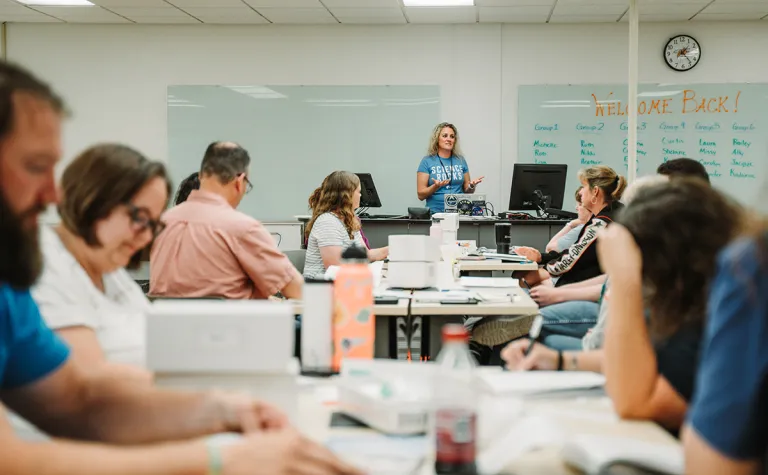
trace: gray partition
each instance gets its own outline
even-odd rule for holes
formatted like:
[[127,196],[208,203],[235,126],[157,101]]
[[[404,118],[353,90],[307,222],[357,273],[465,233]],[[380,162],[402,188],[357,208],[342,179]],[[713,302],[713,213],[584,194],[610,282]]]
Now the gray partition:
[[290,220],[293,216],[307,213],[307,198],[327,174],[338,169],[372,174],[384,207],[370,212],[386,214],[406,214],[408,206],[419,206],[416,191],[416,170],[426,150],[432,129],[440,118],[439,86],[208,86],[168,86],[168,118],[169,168],[175,184],[198,169],[206,146],[214,140],[235,141],[247,148],[252,158],[251,179],[255,187],[240,206],[240,210],[261,220]]

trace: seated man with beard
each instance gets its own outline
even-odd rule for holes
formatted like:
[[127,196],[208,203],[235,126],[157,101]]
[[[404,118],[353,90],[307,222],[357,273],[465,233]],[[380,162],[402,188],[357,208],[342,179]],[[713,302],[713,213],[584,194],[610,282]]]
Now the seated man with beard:
[[[53,172],[61,153],[61,122],[63,103],[49,87],[22,69],[0,61],[0,402],[0,473],[4,475],[153,475],[192,474],[250,475],[256,470],[273,475],[302,474],[355,474],[360,472],[343,464],[327,450],[299,435],[278,410],[246,397],[214,392],[178,392],[157,389],[147,384],[127,384],[117,378],[91,376],[70,357],[68,348],[43,322],[29,290],[40,272],[40,255],[36,239],[38,214],[57,199]],[[6,406],[57,439],[44,443],[28,443],[17,438],[6,419]],[[227,447],[203,441],[199,437],[222,432],[239,432],[245,435]],[[90,442],[66,442],[64,437]]]

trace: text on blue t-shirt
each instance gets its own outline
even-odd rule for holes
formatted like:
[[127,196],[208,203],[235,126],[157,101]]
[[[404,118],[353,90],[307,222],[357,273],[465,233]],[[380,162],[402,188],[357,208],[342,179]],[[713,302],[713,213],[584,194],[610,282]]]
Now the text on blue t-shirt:
[[449,194],[459,194],[463,193],[464,175],[470,172],[466,160],[461,157],[453,156],[449,158],[442,158],[437,155],[425,156],[421,161],[417,172],[430,174],[427,185],[430,186],[437,181],[451,180],[449,184],[439,189],[431,196],[427,198],[426,202],[427,206],[432,212],[444,212],[444,195]]

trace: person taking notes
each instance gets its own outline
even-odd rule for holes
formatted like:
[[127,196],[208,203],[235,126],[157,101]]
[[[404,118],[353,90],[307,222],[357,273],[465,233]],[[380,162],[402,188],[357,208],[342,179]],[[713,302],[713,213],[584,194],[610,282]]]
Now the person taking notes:
[[446,194],[453,194],[474,193],[478,184],[482,183],[484,176],[473,180],[471,179],[467,162],[462,153],[459,142],[459,135],[455,125],[444,122],[437,125],[433,131],[427,155],[422,159],[417,172],[417,195],[419,200],[426,200],[426,204],[432,213],[444,212],[444,198]]

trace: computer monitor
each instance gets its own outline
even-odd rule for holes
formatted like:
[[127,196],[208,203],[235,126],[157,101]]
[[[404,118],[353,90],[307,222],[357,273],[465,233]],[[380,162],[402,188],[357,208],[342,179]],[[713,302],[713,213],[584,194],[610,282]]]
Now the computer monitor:
[[[508,210],[538,210],[544,208],[551,208],[562,209],[564,197],[567,172],[567,165],[563,164],[514,164],[509,206]],[[545,203],[538,195],[537,190],[544,197],[549,197],[549,203]]]
[[361,195],[360,208],[380,208],[382,205],[373,180],[370,173],[356,173],[360,180],[361,186]]

